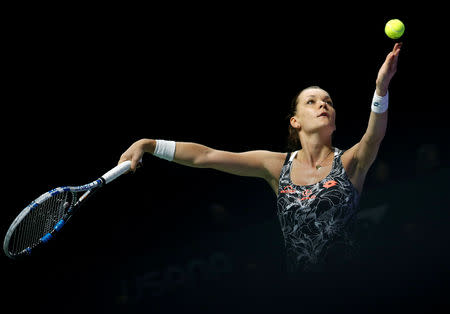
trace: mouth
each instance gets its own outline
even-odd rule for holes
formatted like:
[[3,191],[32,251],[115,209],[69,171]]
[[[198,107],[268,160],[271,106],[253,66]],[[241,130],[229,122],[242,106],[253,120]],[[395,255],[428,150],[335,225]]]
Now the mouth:
[[328,114],[327,113],[323,113],[318,116],[319,117],[328,117]]

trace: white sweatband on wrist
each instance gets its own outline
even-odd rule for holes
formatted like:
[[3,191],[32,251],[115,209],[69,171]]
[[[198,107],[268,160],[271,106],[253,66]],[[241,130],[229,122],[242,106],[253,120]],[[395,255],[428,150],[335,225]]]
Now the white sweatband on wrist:
[[385,96],[381,96],[377,95],[376,91],[375,91],[372,102],[371,109],[373,112],[377,113],[381,113],[385,112],[388,108],[388,91]]
[[154,152],[153,155],[160,158],[170,161],[172,161],[174,157],[175,153],[176,143],[175,141],[157,140],[156,141],[156,147]]

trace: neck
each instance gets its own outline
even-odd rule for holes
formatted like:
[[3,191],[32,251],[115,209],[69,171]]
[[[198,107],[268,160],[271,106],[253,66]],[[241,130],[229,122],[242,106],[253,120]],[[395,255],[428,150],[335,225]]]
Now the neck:
[[304,163],[312,168],[316,168],[316,165],[322,165],[328,158],[333,150],[331,142],[326,144],[322,143],[314,143],[308,142],[306,143],[302,143],[302,150],[297,154],[302,156],[298,158]]

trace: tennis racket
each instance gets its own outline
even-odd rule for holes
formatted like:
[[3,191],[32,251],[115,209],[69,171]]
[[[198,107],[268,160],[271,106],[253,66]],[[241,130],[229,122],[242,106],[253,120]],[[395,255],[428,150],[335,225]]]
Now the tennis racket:
[[64,186],[53,189],[41,195],[24,208],[14,220],[8,230],[5,237],[3,248],[6,255],[13,259],[23,256],[29,255],[55,237],[72,216],[78,207],[90,196],[101,187],[111,182],[129,170],[131,165],[131,161],[124,161],[93,182],[80,186]]

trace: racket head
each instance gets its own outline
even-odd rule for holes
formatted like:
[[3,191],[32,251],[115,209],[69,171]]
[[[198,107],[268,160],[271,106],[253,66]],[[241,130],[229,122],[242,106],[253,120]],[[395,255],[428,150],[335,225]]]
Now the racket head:
[[4,253],[10,258],[14,259],[20,257],[29,255],[38,248],[44,245],[49,241],[54,238],[55,234],[61,229],[72,215],[75,208],[79,206],[93,190],[102,184],[102,180],[97,180],[89,184],[78,187],[59,187],[43,194],[33,201],[19,213],[10,226],[5,236],[3,246]]

